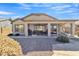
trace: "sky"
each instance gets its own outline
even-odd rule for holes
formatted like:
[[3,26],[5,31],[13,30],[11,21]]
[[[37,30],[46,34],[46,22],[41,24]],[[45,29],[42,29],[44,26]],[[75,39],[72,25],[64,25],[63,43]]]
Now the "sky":
[[59,19],[79,19],[79,4],[77,3],[0,3],[0,18],[12,18],[13,19],[18,18],[21,17],[19,18],[29,15],[31,13],[44,13]]

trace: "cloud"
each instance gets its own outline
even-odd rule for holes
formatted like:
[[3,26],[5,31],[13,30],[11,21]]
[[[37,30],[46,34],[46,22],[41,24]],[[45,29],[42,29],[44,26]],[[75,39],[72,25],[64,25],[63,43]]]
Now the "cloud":
[[74,4],[76,8],[77,6],[78,8],[79,4]]
[[74,5],[68,4],[64,4],[66,5],[58,5],[51,7],[51,10],[55,11],[56,14],[78,14],[79,9],[74,7],[76,6],[77,8],[78,4],[72,4]]
[[22,3],[18,3],[22,6],[25,7],[29,7],[29,5]]
[[48,7],[52,6],[52,4],[46,3],[36,3],[32,5],[35,7]]
[[60,6],[54,6],[50,8],[53,10],[64,10],[66,8],[72,7],[69,5],[62,5]]
[[15,14],[13,12],[1,11],[0,10],[0,14],[4,15]]
[[21,16],[12,16],[11,18],[14,19],[23,17]]
[[58,13],[62,13],[60,14],[64,13],[62,14],[67,13],[74,13],[76,11],[69,10],[65,11],[57,12]]
[[51,7],[52,5],[53,4],[45,3],[30,3],[24,4],[26,3],[20,3],[19,6],[20,4],[21,8],[26,9],[32,9],[32,7],[36,7],[34,8],[41,7]]
[[75,13],[70,13],[70,15],[77,15],[75,16],[79,15],[79,13],[77,12],[73,12]]
[[25,9],[29,9],[30,11],[31,7],[27,4],[21,3],[18,4],[22,7],[19,8]]

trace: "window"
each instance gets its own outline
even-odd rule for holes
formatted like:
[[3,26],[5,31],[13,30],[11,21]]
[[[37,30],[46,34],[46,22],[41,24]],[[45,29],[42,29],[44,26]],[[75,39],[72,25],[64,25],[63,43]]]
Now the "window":
[[22,32],[20,33],[24,32],[24,25],[22,24],[17,24],[19,25],[15,25],[15,32]]

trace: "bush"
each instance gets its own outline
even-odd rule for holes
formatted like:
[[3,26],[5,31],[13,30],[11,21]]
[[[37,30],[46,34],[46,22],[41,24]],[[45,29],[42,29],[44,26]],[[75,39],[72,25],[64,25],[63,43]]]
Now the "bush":
[[65,43],[69,43],[69,38],[67,36],[61,35],[57,37],[56,40],[57,41]]
[[[0,56],[15,56],[22,55],[22,50],[20,44],[12,39],[8,37],[6,37],[6,38],[1,36],[0,39]],[[1,39],[1,37],[2,37],[2,38]]]

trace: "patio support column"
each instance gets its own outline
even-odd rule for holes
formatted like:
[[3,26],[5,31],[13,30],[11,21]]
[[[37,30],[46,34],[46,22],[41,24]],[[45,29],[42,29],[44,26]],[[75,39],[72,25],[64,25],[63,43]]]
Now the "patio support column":
[[12,33],[15,34],[15,24],[12,24]]
[[57,23],[57,37],[59,33],[59,25]]
[[75,34],[75,24],[73,23],[71,23],[71,35],[74,36]]
[[61,25],[60,30],[60,32],[63,32],[63,27]]
[[51,34],[51,25],[52,24],[48,23],[48,35],[50,38]]
[[28,34],[28,24],[25,24],[25,35],[27,38]]

